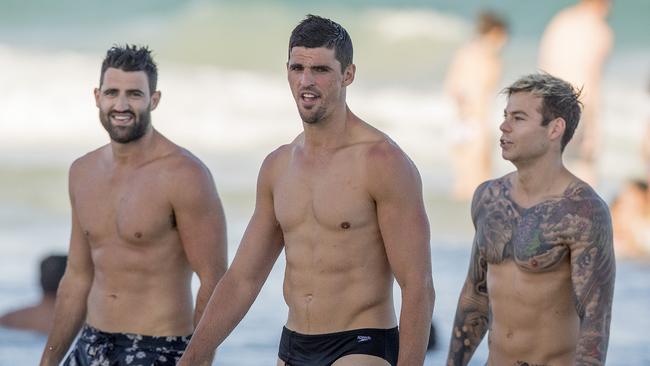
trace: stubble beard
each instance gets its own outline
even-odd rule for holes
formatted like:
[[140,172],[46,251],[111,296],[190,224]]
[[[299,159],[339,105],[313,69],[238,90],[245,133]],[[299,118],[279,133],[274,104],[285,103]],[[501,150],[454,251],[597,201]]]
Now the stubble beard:
[[299,113],[303,122],[309,124],[315,124],[322,120],[326,114],[326,110],[324,106],[318,106],[315,111],[309,111],[311,110],[303,111],[299,110]]

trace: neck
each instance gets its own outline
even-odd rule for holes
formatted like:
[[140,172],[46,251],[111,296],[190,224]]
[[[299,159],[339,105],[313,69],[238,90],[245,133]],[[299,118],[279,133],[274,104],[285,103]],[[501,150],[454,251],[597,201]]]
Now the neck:
[[346,137],[349,125],[355,117],[344,103],[343,107],[336,110],[328,117],[314,124],[308,124],[303,122],[304,134],[304,144],[306,148],[318,150],[325,149],[325,150],[339,147],[344,144]]
[[513,178],[512,184],[514,189],[518,194],[522,198],[528,203],[533,203],[545,197],[563,193],[568,184],[571,176],[570,172],[565,168],[562,162],[561,155],[552,158],[548,157],[538,159],[533,162],[516,164],[517,171]]
[[148,152],[152,150],[156,142],[156,138],[159,134],[151,126],[148,131],[139,139],[125,144],[111,141],[110,145],[113,159],[117,165],[130,165],[147,158],[146,157]]

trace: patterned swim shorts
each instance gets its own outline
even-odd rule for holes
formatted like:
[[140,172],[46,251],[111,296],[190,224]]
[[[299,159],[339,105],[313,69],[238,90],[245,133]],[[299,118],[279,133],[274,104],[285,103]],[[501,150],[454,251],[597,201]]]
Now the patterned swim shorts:
[[168,366],[174,366],[182,355],[190,340],[190,336],[147,336],[125,333],[109,333],[101,331],[86,324],[83,328],[74,348],[65,361],[64,366]]

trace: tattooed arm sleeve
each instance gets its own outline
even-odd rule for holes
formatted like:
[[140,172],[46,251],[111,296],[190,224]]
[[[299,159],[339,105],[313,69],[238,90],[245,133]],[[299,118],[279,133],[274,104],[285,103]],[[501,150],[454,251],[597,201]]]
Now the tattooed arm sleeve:
[[579,214],[583,231],[571,248],[571,273],[575,297],[576,310],[580,318],[580,327],[579,338],[576,351],[576,365],[605,365],[608,342],[615,274],[615,261],[613,247],[611,218],[606,204],[601,199],[591,199],[586,210]]
[[[489,307],[486,278],[487,270],[487,262],[480,253],[478,246],[479,237],[475,237],[467,277],[459,298],[450,342],[447,365],[452,366],[467,365],[472,356],[488,329]],[[479,198],[486,184],[482,184],[476,191],[472,204],[472,218],[476,227],[477,215],[479,208]]]

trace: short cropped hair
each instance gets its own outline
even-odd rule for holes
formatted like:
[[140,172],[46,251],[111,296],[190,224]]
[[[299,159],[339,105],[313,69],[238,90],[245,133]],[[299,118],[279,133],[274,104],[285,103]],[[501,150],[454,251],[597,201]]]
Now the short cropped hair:
[[501,16],[491,11],[482,11],[478,16],[476,23],[476,29],[479,34],[484,35],[495,29],[500,30],[507,32],[508,30],[508,25],[505,19]]
[[529,92],[538,97],[542,97],[542,104],[540,112],[542,116],[542,126],[546,126],[554,119],[560,117],[564,119],[566,123],[566,127],[561,140],[561,150],[564,151],[564,149],[573,136],[580,120],[583,103],[580,101],[581,89],[576,88],[569,83],[561,79],[544,72],[530,74],[522,77],[509,86],[504,89],[503,93],[510,97],[512,94],[520,92]]
[[50,255],[41,261],[40,266],[40,282],[42,289],[45,294],[55,294],[58,288],[59,283],[65,272],[67,261],[67,256],[63,255]]
[[329,19],[314,15],[309,14],[306,18],[299,23],[293,30],[290,37],[288,53],[289,51],[289,57],[293,47],[299,47],[314,48],[323,47],[335,50],[335,58],[340,62],[342,73],[353,61],[353,47],[351,39],[347,31],[339,24]]
[[103,83],[105,71],[109,68],[115,68],[126,72],[137,71],[144,71],[147,75],[150,93],[152,94],[156,91],[157,81],[157,66],[152,57],[151,52],[147,46],[139,46],[125,44],[124,46],[114,45],[108,50],[102,64],[100,80],[100,88]]

